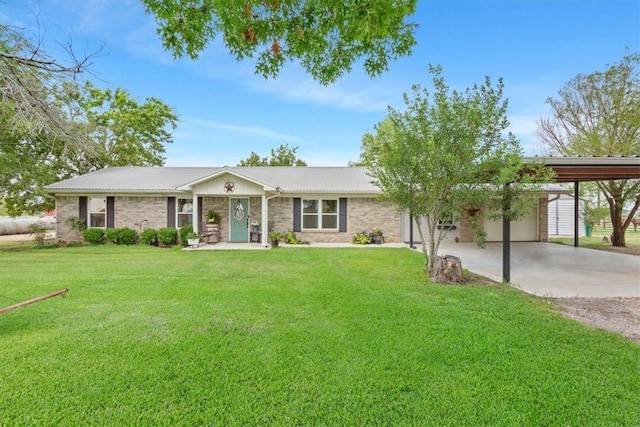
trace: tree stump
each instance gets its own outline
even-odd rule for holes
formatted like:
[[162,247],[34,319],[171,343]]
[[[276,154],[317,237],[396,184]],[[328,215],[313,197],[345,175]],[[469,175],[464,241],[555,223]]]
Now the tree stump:
[[461,283],[463,278],[461,260],[461,258],[450,255],[446,255],[444,256],[437,256],[435,260],[433,270],[430,274],[430,280],[436,283],[447,284]]

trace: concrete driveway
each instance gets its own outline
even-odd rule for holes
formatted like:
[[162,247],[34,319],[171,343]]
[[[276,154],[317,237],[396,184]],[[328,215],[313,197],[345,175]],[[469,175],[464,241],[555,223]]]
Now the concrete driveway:
[[[636,256],[549,243],[526,242],[511,243],[511,281],[514,286],[530,294],[553,297],[640,297],[640,257]],[[502,282],[502,243],[488,243],[486,249],[480,249],[474,243],[442,243],[439,252],[442,255],[448,254],[460,257],[464,268],[497,281]]]

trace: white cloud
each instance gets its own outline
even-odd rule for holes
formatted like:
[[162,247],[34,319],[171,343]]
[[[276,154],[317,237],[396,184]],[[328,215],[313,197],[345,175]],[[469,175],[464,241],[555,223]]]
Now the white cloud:
[[142,5],[139,1],[131,0],[120,0],[116,2],[101,0],[86,0],[79,2],[70,2],[66,0],[60,2],[60,7],[66,7],[67,13],[72,13],[78,16],[77,23],[77,30],[102,34],[109,34],[110,36],[120,36],[123,26],[127,26],[136,20],[143,11]]
[[248,79],[248,85],[251,90],[298,102],[315,104],[319,106],[330,107],[346,110],[366,112],[377,112],[386,111],[388,106],[398,99],[400,92],[383,84],[373,84],[371,80],[363,81],[356,78],[347,78],[328,86],[323,86],[305,75],[283,72],[275,79],[265,80],[260,77]]
[[516,135],[533,135],[537,129],[537,121],[541,116],[533,114],[516,114],[509,116],[510,125],[508,129],[510,131]]
[[125,40],[125,46],[127,50],[132,56],[144,58],[153,62],[165,65],[175,65],[179,63],[172,55],[163,48],[161,40],[155,31],[156,25],[153,19],[149,18],[142,23],[134,30],[128,33]]
[[211,133],[206,129],[216,129],[247,135],[251,135],[264,138],[294,143],[298,142],[299,138],[294,136],[285,134],[269,129],[257,126],[252,126],[233,124],[195,118],[185,118],[181,121],[185,123],[180,127],[189,128],[192,133],[195,129],[193,127],[200,128],[203,135],[207,135]]

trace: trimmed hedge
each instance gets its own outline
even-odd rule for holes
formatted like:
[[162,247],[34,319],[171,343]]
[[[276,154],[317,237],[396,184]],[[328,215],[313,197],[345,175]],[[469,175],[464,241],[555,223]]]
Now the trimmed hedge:
[[105,242],[105,230],[100,228],[86,228],[82,234],[84,241],[95,244],[101,244]]
[[111,243],[118,244],[130,245],[135,244],[138,238],[137,232],[135,230],[125,227],[123,228],[110,228],[106,229],[105,234],[106,241]]
[[177,242],[177,230],[174,228],[160,228],[157,233],[158,241],[164,245],[169,246],[174,246]]
[[157,230],[150,228],[148,228],[143,231],[140,237],[140,240],[141,244],[146,245],[157,245],[158,241],[158,237]]

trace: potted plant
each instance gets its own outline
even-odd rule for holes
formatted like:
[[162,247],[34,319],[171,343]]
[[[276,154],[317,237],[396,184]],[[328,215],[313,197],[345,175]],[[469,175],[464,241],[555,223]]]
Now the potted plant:
[[200,241],[200,238],[198,234],[194,232],[190,232],[192,233],[187,234],[187,242],[189,246],[198,246]]
[[371,235],[371,239],[374,244],[380,244],[384,243],[383,232],[382,230],[378,228],[374,228],[372,231]]
[[208,210],[206,217],[206,223],[209,224],[219,224],[220,220],[220,216],[212,210]]
[[270,232],[269,234],[269,238],[271,242],[272,246],[272,248],[279,247],[279,241],[283,239],[284,238],[284,234],[280,232]]
[[217,233],[219,229],[220,217],[219,215],[212,210],[208,210],[206,217],[205,223],[205,227],[207,231],[213,233]]

